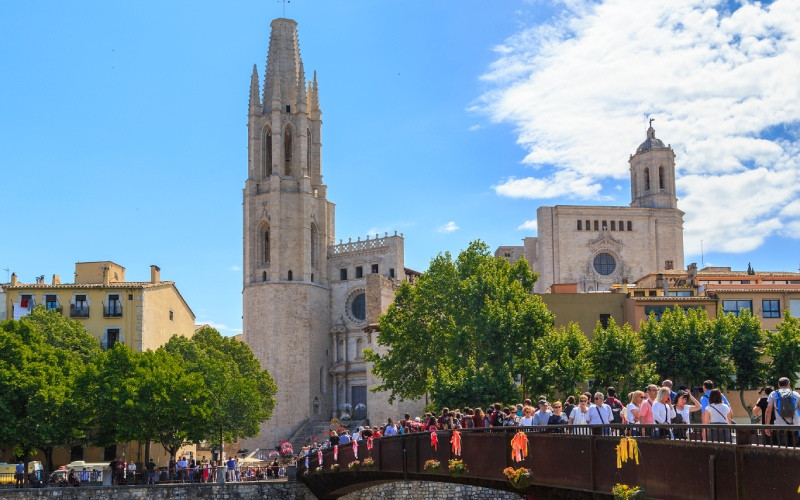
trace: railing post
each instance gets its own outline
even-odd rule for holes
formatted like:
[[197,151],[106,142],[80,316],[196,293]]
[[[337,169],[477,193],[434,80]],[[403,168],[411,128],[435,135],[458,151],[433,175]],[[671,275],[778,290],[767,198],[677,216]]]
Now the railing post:
[[596,467],[595,463],[596,451],[596,436],[590,434],[590,452],[591,474],[591,486],[592,492],[597,492],[597,486]]
[[716,498],[715,483],[715,455],[711,454],[709,458],[709,498],[713,500],[717,499]]
[[403,461],[403,474],[404,480],[408,480],[407,453],[407,444],[406,437],[408,437],[404,434],[402,435]]

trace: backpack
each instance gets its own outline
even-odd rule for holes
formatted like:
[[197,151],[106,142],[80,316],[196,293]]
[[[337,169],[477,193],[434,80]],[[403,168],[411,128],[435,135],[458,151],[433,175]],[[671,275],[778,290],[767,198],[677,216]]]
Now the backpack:
[[789,390],[779,390],[777,399],[776,397],[778,415],[788,424],[794,417],[796,407],[797,403],[796,403],[793,391]]
[[608,398],[606,402],[611,408],[612,416],[611,423],[622,423],[622,406],[620,402],[615,398]]
[[503,426],[504,424],[505,417],[504,413],[500,410],[495,410],[493,414],[492,422],[492,426]]

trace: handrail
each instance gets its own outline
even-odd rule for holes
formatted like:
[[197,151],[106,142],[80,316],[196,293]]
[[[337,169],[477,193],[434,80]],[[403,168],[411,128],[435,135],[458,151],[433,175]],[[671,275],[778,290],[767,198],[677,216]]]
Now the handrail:
[[[617,481],[643,486],[651,497],[666,498],[736,498],[739,491],[756,491],[763,477],[781,477],[771,491],[796,494],[793,471],[800,469],[800,447],[799,426],[724,425],[706,424],[601,424],[528,427],[495,427],[460,430],[462,441],[462,459],[469,469],[463,477],[455,478],[447,471],[448,460],[454,457],[450,446],[451,430],[436,431],[438,448],[433,449],[430,433],[422,432],[373,439],[370,451],[365,441],[358,442],[358,460],[370,456],[375,462],[368,471],[361,468],[354,476],[347,466],[356,459],[352,445],[339,446],[337,460],[331,447],[322,449],[322,467],[320,471],[317,450],[298,460],[298,475],[319,497],[375,481],[410,479],[481,484],[507,490],[512,488],[503,474],[504,467],[530,467],[534,477],[530,488],[571,489],[607,495]],[[635,440],[640,450],[641,465],[630,463],[617,470],[616,451],[621,439],[629,437]],[[530,454],[520,463],[511,460],[511,438],[521,430],[529,440]],[[685,470],[688,466],[693,470],[688,479],[681,479],[682,492],[675,493],[674,475],[664,474],[664,470]],[[441,470],[436,473],[424,469],[424,462],[430,459],[440,460]],[[726,478],[731,480],[708,482],[709,477]],[[339,472],[331,472],[331,463],[339,464]],[[560,427],[571,432],[551,432]]]

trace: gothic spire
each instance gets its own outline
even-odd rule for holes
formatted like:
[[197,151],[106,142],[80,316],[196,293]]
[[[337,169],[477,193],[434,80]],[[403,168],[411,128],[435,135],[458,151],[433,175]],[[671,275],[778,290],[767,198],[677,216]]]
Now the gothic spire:
[[258,112],[261,108],[261,104],[259,90],[258,74],[256,65],[254,63],[253,67],[253,71],[251,76],[250,95],[250,101],[249,106],[251,114]]
[[317,74],[314,70],[313,81],[311,88],[311,93],[310,98],[311,102],[310,111],[315,111],[319,110],[319,98],[318,87]]

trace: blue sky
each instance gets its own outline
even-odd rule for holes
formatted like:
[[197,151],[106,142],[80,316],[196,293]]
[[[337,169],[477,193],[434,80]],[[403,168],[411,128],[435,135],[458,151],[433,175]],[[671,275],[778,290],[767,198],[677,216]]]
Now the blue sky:
[[[783,0],[758,4],[696,0],[675,0],[666,10],[661,2],[593,1],[464,1],[413,2],[292,0],[285,15],[296,20],[307,77],[317,70],[323,114],[323,177],[336,208],[336,240],[396,230],[405,234],[406,266],[422,271],[439,251],[457,252],[478,237],[494,247],[535,235],[536,207],[555,204],[628,205],[630,198],[627,158],[644,138],[648,117],[654,117],[657,136],[676,149],[679,205],[685,214],[686,261],[744,269],[797,271],[800,266],[800,40],[800,2]],[[281,2],[81,2],[29,1],[4,4],[0,18],[0,164],[6,224],[0,240],[0,282],[7,279],[6,267],[26,283],[43,274],[71,282],[75,261],[112,260],[127,268],[127,280],[149,280],[149,264],[160,265],[163,279],[174,280],[201,323],[210,323],[229,335],[241,331],[242,193],[247,170],[246,125],[250,73],[255,63],[263,76],[271,19],[283,15]]]

